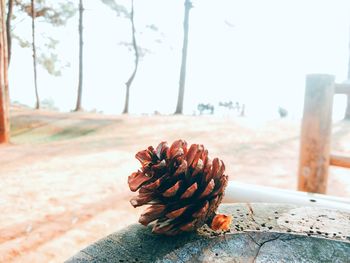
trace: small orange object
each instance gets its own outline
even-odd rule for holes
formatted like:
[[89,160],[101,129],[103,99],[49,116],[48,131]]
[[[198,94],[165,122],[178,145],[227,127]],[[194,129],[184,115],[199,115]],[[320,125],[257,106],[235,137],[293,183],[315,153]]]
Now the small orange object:
[[211,224],[211,228],[216,231],[219,230],[226,231],[230,229],[230,225],[232,221],[232,216],[223,215],[221,214],[216,214],[213,219]]

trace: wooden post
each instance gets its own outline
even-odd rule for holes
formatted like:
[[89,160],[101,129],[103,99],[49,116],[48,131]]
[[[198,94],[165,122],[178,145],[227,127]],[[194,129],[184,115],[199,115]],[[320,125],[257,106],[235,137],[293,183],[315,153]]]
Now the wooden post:
[[302,123],[299,167],[298,190],[303,191],[319,193],[326,193],[328,173],[330,160],[330,145],[332,118],[332,111],[334,92],[334,76],[330,75],[313,74],[306,77],[306,84],[304,104],[304,110]]

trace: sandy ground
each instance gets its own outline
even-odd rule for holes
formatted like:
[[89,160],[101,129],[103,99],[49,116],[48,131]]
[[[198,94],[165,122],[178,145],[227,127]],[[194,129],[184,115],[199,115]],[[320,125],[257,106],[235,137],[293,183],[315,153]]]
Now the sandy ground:
[[[128,175],[140,166],[134,156],[137,151],[165,140],[169,142],[182,137],[189,143],[202,143],[208,148],[211,157],[219,157],[224,160],[231,180],[296,190],[296,176],[299,142],[299,123],[283,120],[260,123],[248,119],[229,116],[216,118],[209,116],[110,116],[82,113],[59,113],[13,108],[12,113],[12,145],[0,147],[0,262],[62,262],[89,244],[109,234],[137,221],[140,210],[132,208],[128,201],[131,196],[126,182]],[[331,167],[328,194],[350,197],[350,170]],[[350,155],[350,123],[340,122],[334,124],[332,146],[333,150]]]

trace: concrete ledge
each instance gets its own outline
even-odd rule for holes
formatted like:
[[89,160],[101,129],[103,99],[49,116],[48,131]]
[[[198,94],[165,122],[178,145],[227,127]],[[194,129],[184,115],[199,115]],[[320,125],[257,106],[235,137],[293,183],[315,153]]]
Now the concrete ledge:
[[110,235],[86,248],[65,262],[185,262],[306,262],[347,262],[350,256],[350,213],[333,210],[316,208],[274,204],[230,204],[220,206],[220,212],[233,215],[234,219],[230,231],[226,233],[215,232],[206,227],[202,228],[195,233],[173,237],[168,237],[151,234],[151,227],[144,227],[138,224],[132,225],[122,231]]

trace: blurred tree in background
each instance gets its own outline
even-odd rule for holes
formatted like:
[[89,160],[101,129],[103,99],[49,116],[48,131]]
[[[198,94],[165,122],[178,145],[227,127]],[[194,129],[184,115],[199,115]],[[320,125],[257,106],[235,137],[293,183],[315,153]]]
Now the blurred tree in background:
[[8,7],[6,19],[6,29],[8,52],[8,65],[10,64],[11,56],[11,39],[12,41],[11,34],[11,22],[13,10],[13,1],[15,0],[8,0]]
[[7,38],[6,34],[7,34],[5,18],[5,0],[0,0],[0,24],[1,28],[0,35],[0,143],[5,143],[9,142],[10,135],[9,130],[10,130],[9,117],[9,104],[8,81],[8,59],[7,42]]
[[[126,87],[125,100],[124,105],[123,114],[129,114],[130,88],[135,78],[137,71],[139,63],[140,58],[142,58],[145,54],[149,52],[149,50],[138,45],[136,39],[136,33],[134,17],[134,2],[135,1],[131,0],[131,10],[130,12],[123,6],[116,3],[115,0],[100,0],[109,7],[116,12],[117,16],[122,16],[129,19],[131,27],[131,42],[124,41],[119,44],[121,44],[131,48],[134,54],[134,66],[133,70],[126,83],[125,82]],[[147,26],[147,28],[152,30],[157,31],[157,27],[153,26]]]
[[109,7],[116,12],[117,16],[122,16],[128,19],[130,19],[131,24],[132,40],[132,45],[135,56],[134,65],[134,69],[131,75],[126,83],[126,88],[125,101],[124,105],[123,114],[127,114],[129,111],[130,89],[132,83],[135,77],[137,71],[139,59],[139,55],[138,48],[136,42],[134,18],[134,4],[133,0],[131,0],[131,12],[129,13],[127,9],[123,6],[116,3],[115,0],[100,0]]
[[23,37],[16,34],[13,28],[7,29],[7,36],[10,44],[8,52],[10,58],[11,56],[12,38],[17,39],[22,47],[32,47],[34,83],[35,90],[36,104],[35,108],[40,109],[40,101],[38,89],[37,72],[37,63],[39,63],[46,69],[49,74],[56,76],[60,76],[61,74],[60,70],[55,67],[58,60],[58,56],[54,51],[58,41],[51,37],[47,37],[48,42],[45,46],[45,50],[40,49],[38,55],[36,43],[36,20],[56,26],[62,26],[66,25],[67,20],[75,14],[76,8],[74,5],[74,1],[70,1],[70,0],[58,3],[52,0],[32,0],[28,1],[24,0],[8,0],[8,6],[7,19],[6,24],[11,27],[11,19],[23,21],[25,15],[31,18],[32,37],[30,42]]
[[39,109],[40,107],[40,101],[38,92],[37,81],[37,60],[36,51],[35,32],[35,18],[37,17],[36,12],[35,4],[35,0],[31,0],[31,9],[32,27],[32,48],[33,64],[34,82],[35,92],[36,100],[36,104],[35,109]]
[[190,0],[185,0],[185,10],[183,26],[184,30],[184,34],[182,52],[182,57],[180,73],[179,88],[177,104],[175,114],[183,114],[184,92],[185,88],[186,72],[187,52],[188,42],[189,20],[189,12],[190,10],[193,6]]
[[82,0],[79,0],[79,24],[78,28],[79,36],[79,63],[78,82],[78,88],[77,101],[75,111],[79,111],[82,110],[81,102],[82,100],[82,95],[83,75],[83,15],[84,9]]
[[137,72],[138,65],[139,61],[139,56],[135,33],[134,13],[134,0],[131,0],[131,11],[129,17],[131,25],[132,37],[132,44],[135,56],[134,63],[134,68],[127,82],[126,83],[126,93],[123,114],[127,114],[129,111],[129,103],[130,91],[130,87],[134,79]]
[[[344,119],[349,120],[350,120],[350,94],[348,94],[347,97],[347,101],[346,108],[345,112]],[[348,66],[347,77],[347,81],[350,82],[350,40],[349,38],[348,48],[349,52],[348,59]]]

